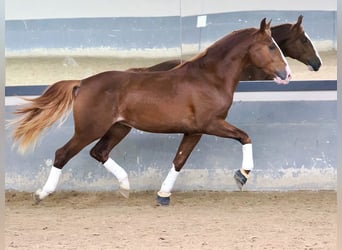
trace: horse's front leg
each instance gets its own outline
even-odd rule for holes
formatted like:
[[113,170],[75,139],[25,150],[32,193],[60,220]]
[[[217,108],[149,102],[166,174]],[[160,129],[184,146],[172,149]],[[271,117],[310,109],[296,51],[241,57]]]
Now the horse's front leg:
[[166,178],[162,184],[161,188],[157,196],[157,201],[159,205],[169,205],[170,201],[171,191],[178,176],[180,171],[184,165],[186,161],[196,145],[199,141],[201,137],[201,134],[194,134],[190,135],[184,134],[183,138],[180,144],[176,155],[173,161],[173,165]]
[[215,122],[212,122],[210,126],[207,131],[208,134],[214,135],[226,138],[231,138],[239,141],[242,145],[242,152],[243,154],[242,167],[234,173],[234,178],[240,191],[246,183],[249,176],[250,171],[254,168],[253,155],[252,145],[251,140],[248,134],[223,120],[219,120]]

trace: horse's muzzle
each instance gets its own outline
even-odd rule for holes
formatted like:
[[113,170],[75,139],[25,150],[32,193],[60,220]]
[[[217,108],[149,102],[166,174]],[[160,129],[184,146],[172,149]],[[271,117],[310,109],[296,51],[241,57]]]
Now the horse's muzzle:
[[318,58],[313,58],[315,59],[308,60],[307,63],[308,69],[311,71],[318,71],[322,64],[321,60]]
[[291,78],[291,71],[289,67],[290,66],[285,66],[287,67],[283,70],[279,70],[275,72],[276,76],[275,75],[274,81],[279,84],[288,84]]

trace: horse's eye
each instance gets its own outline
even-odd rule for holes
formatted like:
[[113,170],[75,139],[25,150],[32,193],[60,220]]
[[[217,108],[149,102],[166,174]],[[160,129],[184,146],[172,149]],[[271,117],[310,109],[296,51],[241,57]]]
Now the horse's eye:
[[274,43],[270,45],[269,46],[269,50],[271,50],[271,51],[276,49],[276,45]]
[[301,40],[302,43],[307,43],[308,42],[308,38],[304,36]]

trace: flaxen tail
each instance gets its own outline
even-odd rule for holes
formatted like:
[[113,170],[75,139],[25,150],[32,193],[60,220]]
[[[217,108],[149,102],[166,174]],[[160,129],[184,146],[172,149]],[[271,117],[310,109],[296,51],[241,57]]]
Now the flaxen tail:
[[17,109],[14,114],[20,116],[16,119],[9,121],[8,126],[15,126],[12,136],[14,142],[17,142],[18,146],[18,151],[24,154],[31,145],[34,148],[38,138],[45,129],[51,127],[58,119],[62,123],[65,121],[72,107],[77,88],[80,86],[80,81],[74,80],[70,81],[61,81],[49,86],[41,96],[32,99],[28,98],[24,98],[29,103]]

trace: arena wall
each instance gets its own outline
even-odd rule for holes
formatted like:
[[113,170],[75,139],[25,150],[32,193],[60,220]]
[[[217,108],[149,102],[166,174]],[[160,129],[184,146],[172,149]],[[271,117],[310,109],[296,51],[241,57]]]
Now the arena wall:
[[[254,1],[240,1],[231,5],[230,1],[197,1],[193,0],[171,1],[152,0],[148,1],[71,1],[64,0],[56,1],[36,0],[32,1],[12,0],[6,2],[6,56],[53,56],[65,54],[139,56],[180,56],[184,53],[195,53],[223,35],[237,29],[259,25],[261,18],[266,17],[274,24],[296,21],[299,15],[304,14],[304,28],[320,50],[336,49],[336,1],[298,1],[298,7],[279,2],[275,8],[269,1],[260,1],[255,12],[244,6],[252,6],[255,11]],[[255,170],[245,189],[250,190],[331,189],[336,188],[336,81],[290,83],[290,89],[272,89],[273,83],[261,82],[251,85],[247,82],[241,83],[227,120],[250,134],[254,146]],[[158,190],[169,169],[181,138],[180,135],[158,135],[134,130],[112,153],[112,157],[127,170],[134,190]],[[176,183],[175,190],[236,190],[232,173],[241,166],[241,146],[235,141],[205,135],[194,151]],[[12,149],[12,142],[9,136],[10,130],[6,130],[6,174],[5,188],[26,191],[32,191],[44,184],[53,161],[55,151],[69,139],[73,131],[71,115],[62,128],[53,127],[42,139],[33,153],[23,156]],[[59,189],[74,190],[115,190],[118,186],[113,177],[99,164],[88,155],[90,145],[68,163],[64,170]],[[6,91],[6,119],[10,119],[17,103],[16,95],[38,95],[43,90],[42,86],[14,89],[7,86]],[[260,90],[256,86],[263,86]]]
[[156,56],[167,53],[177,57],[182,53],[192,53],[197,52],[220,37],[234,30],[259,25],[261,18],[266,17],[272,20],[273,25],[296,21],[300,14],[304,15],[304,25],[305,29],[315,43],[319,50],[324,50],[336,48],[336,1],[318,1],[314,4],[310,1],[301,1],[291,6],[286,3],[273,4],[266,0],[258,2],[258,6],[252,12],[250,8],[255,5],[246,0],[232,3],[229,1],[197,1],[193,0],[165,1],[140,1],[136,0],[124,1],[88,1],[84,3],[80,1],[51,1],[37,0],[32,1],[12,0],[6,2],[6,55],[19,55],[36,53],[37,55],[54,53],[59,55],[64,53],[99,54],[122,54],[126,56],[130,53],[135,55],[152,51],[151,55]]

